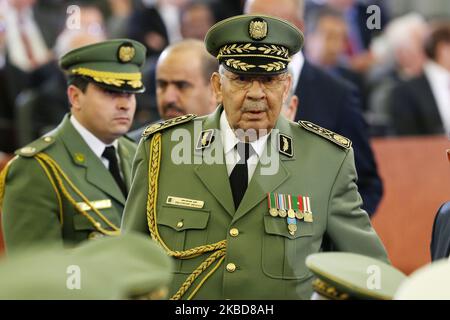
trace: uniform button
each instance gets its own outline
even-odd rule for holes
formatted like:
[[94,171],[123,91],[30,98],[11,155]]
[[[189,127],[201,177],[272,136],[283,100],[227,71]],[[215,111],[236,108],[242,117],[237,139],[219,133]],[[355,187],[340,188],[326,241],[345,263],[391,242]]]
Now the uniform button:
[[51,142],[52,142],[52,138],[48,136],[44,138],[44,141],[48,143]]
[[184,225],[183,221],[179,221],[176,226],[178,227],[176,228],[182,228]]
[[233,263],[228,263],[226,267],[226,270],[231,273],[232,271],[233,273],[236,269],[236,265]]
[[239,230],[236,228],[232,228],[229,232],[229,234],[233,237],[237,237],[239,234]]

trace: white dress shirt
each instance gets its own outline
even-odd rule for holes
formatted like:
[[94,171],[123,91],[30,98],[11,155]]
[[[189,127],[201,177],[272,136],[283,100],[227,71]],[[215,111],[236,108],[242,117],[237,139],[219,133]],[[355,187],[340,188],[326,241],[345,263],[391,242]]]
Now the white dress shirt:
[[26,48],[22,40],[20,30],[23,29],[28,39],[33,56],[38,65],[45,63],[49,57],[49,52],[44,40],[43,36],[34,18],[33,11],[29,8],[22,13],[23,19],[23,25],[20,25],[19,20],[19,12],[13,7],[7,5],[5,17],[6,21],[6,46],[11,64],[24,71],[27,72],[33,69],[33,66],[27,54]]
[[449,71],[435,62],[430,61],[425,64],[424,69],[425,75],[430,84],[431,89],[437,105],[446,133],[450,135],[450,71]]
[[116,151],[116,155],[120,166],[120,158],[118,152],[118,140],[116,140],[111,144],[108,145],[104,143],[88,130],[81,124],[79,122],[72,114],[69,119],[77,132],[78,132],[89,147],[99,159],[100,159],[107,169],[109,168],[109,162],[106,158],[102,157],[102,155],[106,147],[110,146],[114,146]]
[[297,87],[302,69],[305,61],[303,54],[300,50],[299,52],[292,56],[291,61],[289,64],[289,71],[292,75],[293,77],[292,81],[292,85],[294,89],[294,92]]
[[[233,169],[240,159],[240,157],[235,147],[240,140],[235,135],[228,122],[225,111],[222,112],[220,119],[220,130],[222,142],[224,149],[225,158],[227,169],[228,176],[230,176]],[[248,184],[249,184],[254,173],[257,165],[266,147],[266,144],[269,134],[267,134],[254,141],[250,143],[255,153],[252,154],[247,161],[248,173]]]

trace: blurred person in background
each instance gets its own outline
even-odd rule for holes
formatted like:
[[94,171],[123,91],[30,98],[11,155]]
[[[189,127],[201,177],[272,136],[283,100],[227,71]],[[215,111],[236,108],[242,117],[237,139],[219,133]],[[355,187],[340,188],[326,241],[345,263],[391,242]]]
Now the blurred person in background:
[[87,45],[106,40],[103,15],[100,10],[96,5],[90,4],[79,3],[80,13],[80,23],[79,28],[70,28],[66,27],[57,38],[53,51],[53,56],[56,57],[41,68],[47,72],[44,79],[39,86],[22,92],[17,100],[17,134],[19,147],[27,144],[55,128],[61,121],[66,113],[69,112],[69,103],[66,91],[67,86],[63,72],[59,69],[57,58],[74,49]]
[[450,134],[450,19],[439,23],[432,24],[432,30],[426,39],[424,45],[427,61],[424,66],[424,72],[420,75],[397,85],[392,91],[389,97],[388,103],[388,110],[391,115],[394,133],[398,135],[413,135]]
[[108,0],[108,6],[110,13],[106,23],[107,32],[110,38],[122,38],[126,37],[127,33],[127,26],[128,20],[132,13],[134,9],[134,0]]
[[346,48],[346,42],[348,35],[348,25],[342,13],[330,7],[325,6],[314,11],[306,20],[306,32],[308,36],[308,40],[305,44],[305,49],[306,55],[311,62],[321,67],[332,74],[339,76],[347,80],[357,87],[361,96],[362,106],[363,110],[366,110],[366,92],[364,84],[364,78],[362,74],[355,72],[348,68],[342,58]]
[[209,81],[212,74],[218,70],[218,64],[216,60],[210,56],[206,50],[203,42],[199,40],[185,40],[167,48],[162,54],[158,60],[156,72],[156,79],[158,110],[161,118],[165,120],[190,113],[199,115],[205,115],[210,113],[217,107],[215,96]]
[[181,40],[180,21],[180,12],[191,0],[143,0],[132,13],[128,21],[128,29],[127,33],[129,38],[136,40],[144,44],[147,49],[147,58],[156,59],[166,46],[174,42]]
[[0,114],[0,150],[11,152],[17,147],[16,136],[14,130],[14,102],[20,91],[29,86],[31,72],[49,61],[51,57],[49,46],[45,41],[43,35],[44,27],[35,19],[33,8],[36,4],[36,0],[2,0],[0,3],[0,22],[1,26],[0,35],[0,46],[4,47],[0,50],[1,60],[2,85],[2,104]]
[[[308,17],[314,11],[325,5],[329,6],[342,13],[345,20],[348,26],[348,36],[346,42],[345,56],[349,67],[356,72],[364,73],[368,71],[374,62],[373,57],[369,49],[372,38],[382,31],[389,18],[385,7],[383,1],[345,0],[324,0],[322,1],[312,0],[307,2],[306,11]],[[380,9],[379,26],[373,29],[367,26],[369,15],[366,9],[371,5],[375,5]]]
[[418,76],[422,74],[424,65],[426,61],[426,57],[423,44],[429,27],[428,24],[422,16],[416,13],[412,13],[395,18],[388,24],[383,34],[375,39],[371,46],[371,49],[377,62],[367,75],[368,86],[370,90],[370,95],[368,99],[369,108],[366,114],[371,130],[371,136],[386,136],[393,135],[392,120],[388,108],[388,98],[392,89],[401,82]]
[[180,19],[181,21],[181,34],[184,39],[189,39],[187,38],[203,40],[206,34],[209,29],[215,22],[214,14],[209,4],[201,1],[195,1],[186,6],[182,11]]

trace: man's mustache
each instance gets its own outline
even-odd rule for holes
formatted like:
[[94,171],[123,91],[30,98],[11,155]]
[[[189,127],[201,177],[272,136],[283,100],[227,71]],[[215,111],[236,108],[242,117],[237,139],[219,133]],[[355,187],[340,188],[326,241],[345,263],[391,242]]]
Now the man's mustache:
[[174,103],[171,103],[163,105],[163,112],[166,113],[169,111],[175,111],[179,113],[184,113],[184,109],[183,111],[179,106]]
[[266,103],[249,101],[250,102],[244,102],[244,103],[240,110],[242,112],[266,112],[268,109],[268,107]]

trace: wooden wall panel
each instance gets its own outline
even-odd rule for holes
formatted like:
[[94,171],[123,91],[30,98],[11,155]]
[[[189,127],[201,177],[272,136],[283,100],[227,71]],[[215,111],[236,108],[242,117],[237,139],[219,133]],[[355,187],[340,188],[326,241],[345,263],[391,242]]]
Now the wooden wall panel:
[[384,183],[384,197],[373,220],[373,224],[387,248],[392,264],[408,274],[431,261],[430,250],[431,232],[435,214],[442,203],[450,200],[450,164],[447,159],[446,150],[450,148],[450,142],[446,136],[434,136],[432,137],[418,137],[375,139],[372,144],[378,164],[379,172]]

